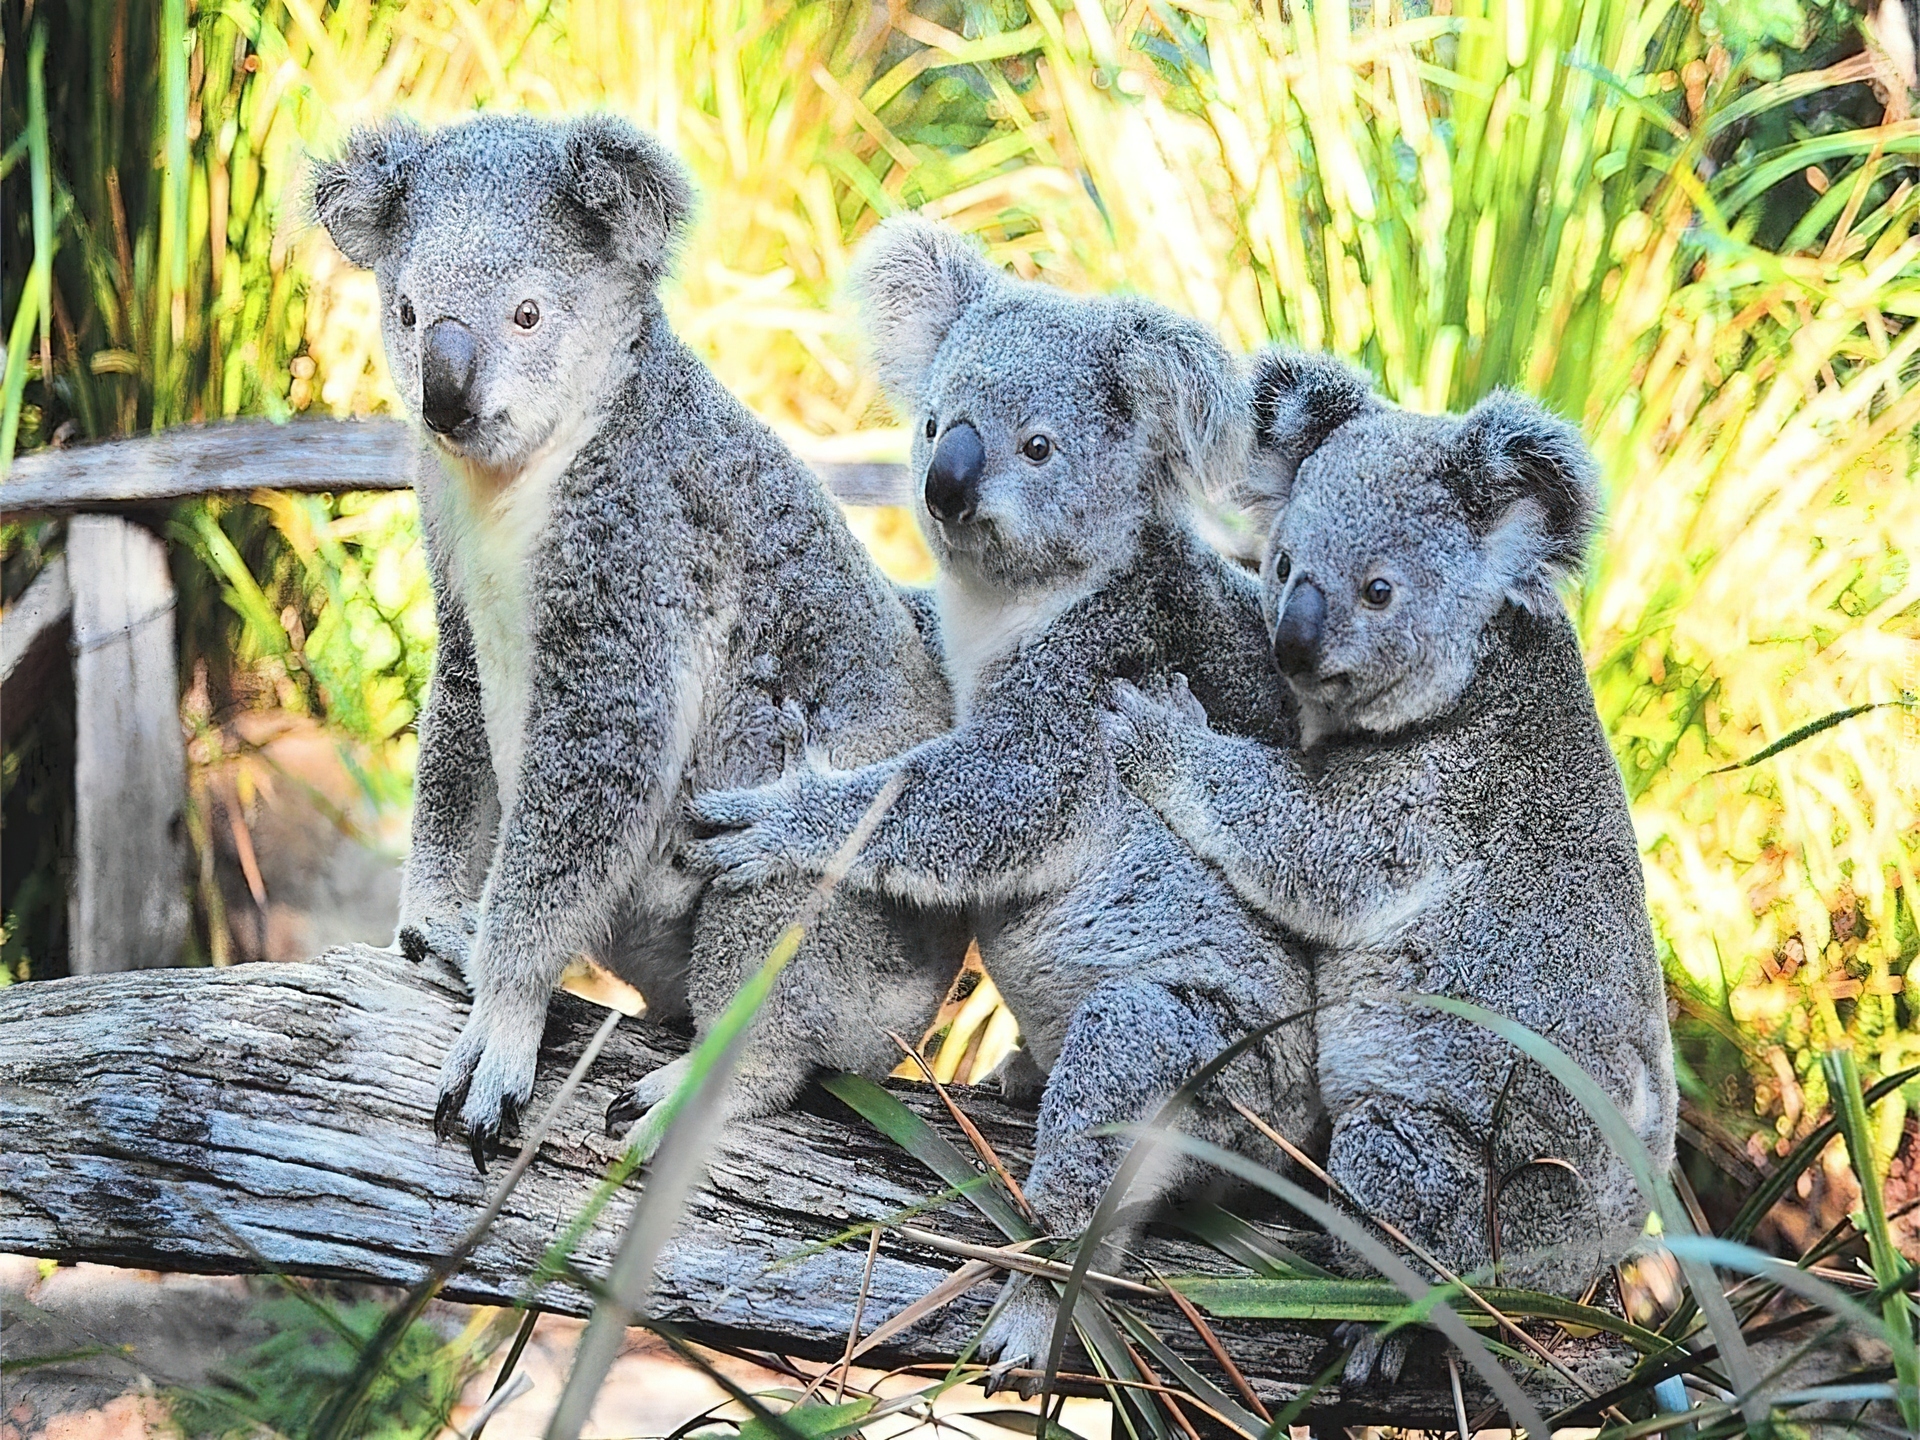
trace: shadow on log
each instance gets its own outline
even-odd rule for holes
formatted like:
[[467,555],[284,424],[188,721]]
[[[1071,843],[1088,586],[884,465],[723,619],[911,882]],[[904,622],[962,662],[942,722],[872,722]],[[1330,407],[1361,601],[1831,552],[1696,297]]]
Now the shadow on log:
[[[291,1274],[408,1285],[462,1237],[489,1193],[461,1143],[436,1143],[430,1128],[438,1067],[466,1008],[463,993],[441,972],[362,946],[300,964],[144,971],[15,985],[0,995],[0,1251],[168,1270]],[[807,1254],[837,1232],[924,1203],[940,1182],[840,1104],[816,1089],[797,1111],[739,1126],[716,1147],[708,1178],[660,1263],[652,1313],[704,1342],[837,1360],[851,1325],[867,1250],[864,1238]],[[617,1153],[600,1119],[615,1090],[681,1049],[673,1036],[637,1021],[622,1023],[485,1241],[445,1289],[450,1299],[587,1314],[590,1297],[558,1281],[530,1297],[525,1283]],[[1268,1404],[1284,1404],[1329,1362],[1328,1326],[1217,1321],[1218,1336]],[[1440,1351],[1418,1350],[1393,1393],[1362,1396],[1324,1390],[1310,1417],[1321,1423],[1452,1424],[1452,1399]],[[944,1280],[959,1262],[887,1232],[878,1252],[862,1332],[867,1333]],[[996,1276],[865,1357],[878,1365],[944,1364],[979,1327],[999,1283]],[[551,1008],[530,1115],[541,1115],[604,1012],[562,993]],[[981,1090],[959,1091],[969,1114],[1019,1174],[1028,1159],[1033,1119]],[[585,1271],[603,1274],[636,1190],[612,1201],[576,1252]],[[1001,1240],[964,1201],[919,1213],[913,1225],[978,1245]],[[1207,1352],[1173,1307],[1146,1300],[1141,1311],[1198,1369],[1219,1376]],[[1146,1256],[1163,1274],[1224,1268],[1212,1252],[1171,1238],[1151,1237]],[[1618,1354],[1598,1340],[1565,1342],[1560,1356],[1601,1384],[1618,1372]],[[966,1145],[930,1091],[901,1086],[900,1098],[964,1149]],[[1546,1387],[1543,1404],[1567,1404],[1575,1397]]]

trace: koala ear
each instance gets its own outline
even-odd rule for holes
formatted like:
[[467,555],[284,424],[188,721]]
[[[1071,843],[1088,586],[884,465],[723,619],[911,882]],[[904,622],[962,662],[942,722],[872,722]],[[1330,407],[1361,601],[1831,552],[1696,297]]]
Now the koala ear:
[[693,185],[680,161],[656,139],[624,121],[610,116],[590,116],[573,122],[567,129],[560,195],[585,220],[594,240],[615,258],[655,277],[666,270],[683,236],[694,205]]
[[366,269],[374,266],[389,253],[402,218],[409,166],[425,147],[422,133],[408,122],[399,121],[354,130],[339,156],[314,166],[311,197],[313,214],[349,261]]
[[1453,445],[1460,488],[1470,526],[1484,537],[1492,565],[1512,603],[1539,612],[1557,604],[1556,585],[1581,573],[1598,520],[1599,486],[1596,464],[1578,430],[1533,401],[1507,390],[1489,395],[1465,417]]
[[926,374],[956,319],[1000,278],[1000,274],[968,241],[950,228],[909,214],[885,220],[866,240],[851,279],[877,369],[886,388],[913,410],[922,407]]
[[1155,428],[1172,477],[1212,498],[1225,498],[1236,490],[1245,475],[1249,440],[1247,393],[1239,368],[1216,335],[1204,324],[1142,300],[1120,301],[1121,322],[1113,362],[1119,380],[1140,420]]
[[1248,498],[1257,509],[1277,510],[1285,505],[1298,469],[1331,434],[1366,410],[1380,403],[1367,376],[1330,355],[1273,348],[1261,352],[1253,361],[1251,383],[1255,451],[1247,482]]

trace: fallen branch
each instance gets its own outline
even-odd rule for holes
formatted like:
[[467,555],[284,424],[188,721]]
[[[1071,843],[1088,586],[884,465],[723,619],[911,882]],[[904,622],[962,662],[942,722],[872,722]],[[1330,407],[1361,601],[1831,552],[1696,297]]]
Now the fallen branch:
[[[413,1283],[457,1243],[489,1195],[461,1143],[436,1144],[430,1126],[438,1066],[464,1014],[464,996],[443,973],[364,946],[301,964],[140,971],[16,985],[0,995],[0,1251],[168,1270],[321,1276],[398,1285]],[[833,1248],[812,1249],[838,1233],[923,1205],[941,1183],[831,1098],[816,1092],[795,1112],[739,1126],[715,1149],[709,1179],[659,1263],[653,1313],[698,1340],[837,1362],[845,1353],[869,1255],[865,1232]],[[675,1056],[685,1043],[652,1026],[621,1024],[486,1237],[446,1285],[447,1297],[487,1305],[530,1299],[544,1309],[584,1316],[592,1298],[562,1279],[527,1297],[525,1283],[616,1154],[600,1119],[611,1096],[638,1074]],[[1212,1328],[1262,1400],[1277,1410],[1326,1365],[1330,1327],[1216,1320]],[[1442,1352],[1419,1349],[1390,1395],[1323,1394],[1309,1414],[1320,1423],[1450,1424],[1453,1406]],[[954,1263],[909,1229],[889,1226],[873,1259],[862,1328],[870,1334],[949,1277]],[[998,1277],[982,1272],[982,1283],[868,1351],[862,1360],[889,1366],[939,1364],[963,1349],[991,1303]],[[543,1112],[604,1012],[563,994],[552,1005],[531,1114]],[[1021,1170],[1031,1149],[1032,1117],[981,1091],[956,1092],[992,1148]],[[948,1250],[1005,1243],[963,1200],[914,1215]],[[1214,1356],[1171,1302],[1126,1295],[1194,1367],[1219,1376]],[[602,1276],[631,1204],[631,1190],[608,1206],[576,1252],[583,1271]],[[1144,1256],[1161,1275],[1221,1268],[1217,1255],[1179,1240],[1152,1237]],[[1562,1342],[1558,1357],[1602,1386],[1617,1375],[1619,1353],[1598,1339]],[[903,1086],[901,1100],[965,1147],[937,1095]],[[1574,1398],[1549,1385],[1539,1393],[1546,1406]]]

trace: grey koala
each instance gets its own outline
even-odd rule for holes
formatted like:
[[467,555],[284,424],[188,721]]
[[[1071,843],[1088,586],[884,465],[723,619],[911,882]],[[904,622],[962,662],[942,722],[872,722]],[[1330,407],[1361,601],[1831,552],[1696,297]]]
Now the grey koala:
[[[412,851],[405,874],[398,943],[416,959],[434,953],[461,969],[475,1001],[443,1069],[438,1129],[466,1128],[476,1161],[529,1096],[548,997],[569,957],[590,951],[642,991],[656,1016],[711,1020],[802,904],[805,888],[793,879],[719,895],[675,863],[686,792],[773,779],[798,740],[835,764],[858,765],[905,749],[950,725],[950,692],[903,596],[878,572],[814,477],[672,334],[656,294],[693,202],[681,165],[651,138],[614,118],[555,122],[490,115],[428,135],[404,124],[359,131],[316,175],[314,207],[342,252],[378,275],[386,349],[398,391],[429,434],[418,486],[440,627],[436,669],[422,727]],[[821,1066],[883,1075],[895,1061],[888,1029],[919,1033],[961,961],[967,933],[957,910],[870,896],[842,899],[809,937],[763,1013],[729,1099],[735,1115],[777,1110]],[[609,1109],[609,1129],[635,1119],[676,1084],[679,1061],[643,1079]]]
[[[1148,1120],[1181,1083],[1232,1042],[1310,1006],[1309,977],[1283,939],[1118,784],[1100,735],[1101,699],[1116,676],[1149,681],[1181,670],[1214,715],[1243,718],[1262,735],[1286,702],[1269,662],[1254,580],[1207,548],[1188,527],[1183,486],[1237,474],[1245,466],[1247,401],[1239,370],[1206,328],[1138,299],[1085,299],[1004,276],[948,230],[913,218],[883,224],[864,254],[858,284],[884,382],[913,421],[920,522],[939,564],[938,627],[960,718],[957,729],[877,764],[797,768],[771,787],[697,795],[692,813],[717,833],[691,854],[726,887],[820,873],[883,783],[902,774],[906,785],[854,863],[846,884],[905,902],[967,905],[987,967],[1020,1023],[1025,1049],[1046,1077],[1027,1196],[1047,1230],[1063,1237],[1083,1230],[1131,1142],[1096,1129]],[[1278,1163],[1280,1157],[1231,1111],[1237,1099],[1298,1133],[1315,1127],[1310,1024],[1270,1034],[1205,1090],[1183,1128]],[[1056,1310],[1050,1287],[1015,1277],[979,1350],[1001,1378],[1044,1358]],[[1194,1178],[1192,1167],[1169,1161],[1130,1192],[1136,1210]]]
[[1676,1101],[1665,997],[1625,795],[1555,583],[1581,569],[1597,511],[1595,469],[1576,431],[1518,395],[1496,394],[1462,417],[1408,414],[1376,398],[1366,380],[1330,359],[1268,351],[1255,373],[1255,487],[1277,508],[1262,563],[1272,658],[1300,707],[1300,744],[1276,747],[1211,731],[1196,711],[1117,685],[1106,733],[1125,781],[1250,904],[1309,947],[1319,1005],[1317,1083],[1332,1126],[1329,1171],[1366,1212],[1393,1222],[1456,1272],[1484,1271],[1497,1257],[1510,1281],[1575,1294],[1634,1242],[1646,1211],[1630,1171],[1568,1091],[1482,1026],[1395,998],[1410,993],[1451,996],[1512,1017],[1555,1042],[1600,1082],[1663,1169],[1672,1162]]

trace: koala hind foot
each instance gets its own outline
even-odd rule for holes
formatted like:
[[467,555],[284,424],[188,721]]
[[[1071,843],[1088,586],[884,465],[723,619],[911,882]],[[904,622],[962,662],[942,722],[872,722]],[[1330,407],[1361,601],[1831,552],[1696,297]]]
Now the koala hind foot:
[[436,957],[446,965],[471,989],[467,974],[472,945],[478,928],[477,909],[464,901],[456,914],[426,916],[404,923],[395,937],[399,948],[410,962],[420,964]]
[[976,1347],[976,1357],[991,1366],[981,1385],[987,1395],[1010,1389],[1027,1400],[1039,1394],[1045,1377],[1039,1374],[1013,1376],[1012,1370],[1041,1370],[1046,1363],[1058,1308],[1050,1285],[1022,1274],[1013,1274],[1005,1284],[995,1316]]
[[[691,1073],[692,1055],[683,1055],[647,1074],[612,1101],[606,1112],[606,1134],[618,1138],[653,1108],[673,1095]],[[743,1065],[731,1079],[722,1118],[732,1120],[768,1115],[786,1108],[801,1089],[805,1077],[791,1073],[761,1073]]]

